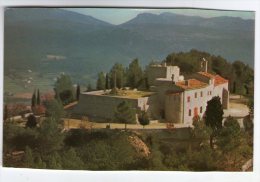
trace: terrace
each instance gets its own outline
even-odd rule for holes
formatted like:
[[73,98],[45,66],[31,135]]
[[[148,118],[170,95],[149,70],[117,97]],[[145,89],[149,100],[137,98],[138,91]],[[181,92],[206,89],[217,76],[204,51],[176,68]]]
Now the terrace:
[[115,93],[114,91],[112,94],[111,90],[107,90],[105,91],[101,90],[97,91],[85,92],[82,94],[97,95],[104,96],[115,97],[128,98],[133,99],[137,99],[143,97],[148,97],[154,94],[154,92],[144,91],[142,91],[134,89],[132,90],[128,89],[122,90],[124,89],[117,89]]

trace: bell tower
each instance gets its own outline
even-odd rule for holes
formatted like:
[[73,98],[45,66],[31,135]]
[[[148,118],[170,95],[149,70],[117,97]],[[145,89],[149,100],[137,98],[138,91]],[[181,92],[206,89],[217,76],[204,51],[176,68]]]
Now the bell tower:
[[208,62],[203,56],[201,63],[201,71],[206,72],[208,71],[207,66],[208,68]]

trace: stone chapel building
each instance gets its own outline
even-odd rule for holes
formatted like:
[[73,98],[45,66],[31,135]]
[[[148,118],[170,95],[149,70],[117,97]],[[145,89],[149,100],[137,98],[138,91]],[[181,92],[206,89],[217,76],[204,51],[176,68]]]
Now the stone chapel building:
[[193,119],[196,115],[202,117],[206,109],[207,103],[213,96],[220,96],[223,109],[228,109],[229,105],[229,99],[228,80],[216,74],[207,73],[207,61],[203,58],[202,67],[202,71],[192,75],[190,79],[185,79],[183,75],[180,75],[180,68],[177,66],[167,66],[166,63],[150,65],[147,71],[148,78],[148,82],[150,86],[150,90],[149,94],[143,94],[144,90],[139,96],[137,91],[133,90],[132,92],[136,92],[135,97],[127,95],[121,96],[105,94],[109,91],[102,90],[89,92],[81,92],[80,97],[78,104],[73,111],[76,114],[104,120],[112,120],[114,113],[114,111],[118,104],[124,100],[130,102],[135,110],[145,110],[152,120],[157,120],[182,124],[192,124]]
[[[154,115],[155,119],[159,115],[164,118],[166,122],[180,123],[187,124],[192,124],[193,117],[198,116],[202,117],[206,109],[207,103],[213,97],[218,95],[221,99],[223,109],[228,109],[229,105],[229,97],[228,82],[229,81],[218,75],[212,74],[207,72],[207,61],[204,59],[202,63],[202,71],[192,75],[190,79],[185,79],[180,73],[179,67],[175,66],[167,66],[165,63],[161,65],[151,65],[149,69],[148,74],[149,83],[154,85],[153,89],[157,94],[152,97],[157,97],[157,102],[158,106],[154,109],[151,110],[151,115]],[[157,78],[157,75],[161,76],[164,75],[164,77]]]

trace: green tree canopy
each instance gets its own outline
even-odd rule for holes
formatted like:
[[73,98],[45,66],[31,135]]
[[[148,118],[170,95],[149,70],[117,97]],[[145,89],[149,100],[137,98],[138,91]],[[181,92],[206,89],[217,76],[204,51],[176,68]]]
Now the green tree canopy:
[[82,169],[84,164],[80,158],[77,154],[75,150],[76,149],[70,148],[69,149],[63,152],[62,159],[63,159],[62,162],[63,169],[73,170],[78,169],[78,170]]
[[141,67],[140,67],[138,59],[134,59],[129,65],[129,67],[126,74],[127,76],[127,86],[130,86],[132,88],[137,88],[141,85],[143,78],[143,72]]
[[204,57],[208,62],[208,72],[215,73],[229,80],[230,91],[239,94],[244,94],[251,95],[253,94],[254,76],[254,70],[247,65],[242,62],[238,60],[231,63],[225,59],[220,56],[211,55],[211,54],[193,49],[191,51],[187,52],[172,53],[167,56],[165,60],[168,65],[172,65],[179,66],[181,71],[183,75],[189,75],[196,72],[201,71],[201,62]]
[[138,120],[141,125],[143,125],[143,129],[147,124],[148,126],[150,122],[147,112],[143,111],[142,110],[138,116]]
[[28,119],[27,117],[26,127],[33,128],[35,128],[37,125],[36,117],[32,114],[30,115],[29,115]]
[[112,68],[110,71],[109,76],[110,74],[110,80],[111,88],[117,87],[118,88],[122,88],[125,84],[125,70],[122,64],[116,63]]
[[230,152],[238,147],[241,143],[241,131],[240,126],[237,120],[230,116],[225,120],[224,125],[224,126],[217,137],[217,141],[216,143],[221,149],[224,153],[226,152]]
[[45,103],[46,105],[46,116],[48,117],[56,119],[54,120],[58,122],[59,122],[62,117],[63,117],[65,112],[64,113],[64,109],[61,103],[55,99],[56,100],[51,100]]
[[193,138],[195,138],[200,141],[200,144],[204,144],[208,142],[207,141],[209,137],[211,132],[210,127],[207,127],[204,121],[198,116],[199,117],[194,118],[193,120],[193,124],[194,128],[192,129],[192,133],[191,133]]
[[239,161],[243,160],[244,156],[248,156],[246,155],[252,156],[248,145],[245,138],[245,135],[242,134],[238,121],[232,117],[229,117],[225,120],[223,129],[220,131],[216,138],[216,143],[218,147],[222,153],[223,157],[223,159],[230,167],[234,167],[239,166],[240,168],[242,164]]
[[33,153],[30,147],[26,146],[25,150],[25,154],[23,160],[25,164],[26,167],[30,168],[34,167],[34,160]]
[[100,72],[98,75],[97,83],[96,86],[97,90],[105,90],[106,88],[106,80],[105,76],[103,72]]
[[64,135],[62,134],[57,121],[53,118],[47,118],[47,119],[43,121],[39,129],[39,143],[41,144],[39,147],[39,151],[43,154],[48,154],[58,150],[62,148],[63,144]]
[[125,130],[127,125],[127,124],[134,123],[136,123],[136,112],[132,105],[130,105],[132,104],[126,101],[122,101],[124,102],[119,103],[117,107],[116,108],[114,115],[114,119],[116,123],[117,122],[124,123],[125,125]]
[[48,157],[45,157],[46,159],[47,168],[50,169],[63,169],[62,165],[62,161],[61,157],[58,152],[53,152],[52,154],[46,156]]
[[216,96],[207,102],[207,105],[204,118],[205,120],[206,125],[210,127],[212,129],[212,133],[210,137],[210,142],[212,149],[213,147],[213,139],[218,132],[222,127],[223,114],[224,114],[222,105],[220,99],[220,97]]
[[57,100],[61,100],[62,104],[64,105],[69,103],[73,101],[75,97],[74,95],[74,91],[72,82],[70,76],[65,74],[61,74],[57,79],[57,80],[54,85],[55,97]]

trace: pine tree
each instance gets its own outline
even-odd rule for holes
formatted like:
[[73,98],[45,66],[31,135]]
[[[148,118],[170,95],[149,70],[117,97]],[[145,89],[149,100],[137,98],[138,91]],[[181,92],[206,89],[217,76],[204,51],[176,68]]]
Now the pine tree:
[[37,105],[41,105],[41,98],[39,88],[37,91],[37,103],[36,101]]
[[47,168],[52,169],[62,169],[61,161],[62,161],[60,156],[59,153],[55,152],[54,153],[48,156],[47,164]]
[[55,97],[56,99],[60,99],[60,100],[64,106],[65,105],[73,101],[74,101],[75,97],[75,93],[74,89],[70,76],[65,74],[61,74],[57,79],[57,80],[54,85]]
[[44,155],[51,154],[56,151],[57,151],[63,148],[64,135],[65,134],[61,133],[61,129],[59,126],[59,121],[52,117],[47,117],[41,124],[40,128],[39,129],[38,141],[41,145],[38,146],[38,150]]
[[35,161],[34,166],[35,164],[34,168],[41,169],[46,169],[46,164],[43,160],[42,162],[42,157],[38,154],[37,156],[36,154]]
[[24,161],[25,167],[30,168],[34,166],[34,159],[32,151],[30,147],[26,146],[25,150]]
[[47,117],[55,119],[58,123],[64,115],[65,114],[64,109],[62,105],[58,100],[55,99],[47,102],[46,103],[46,115]]
[[103,72],[101,72],[98,74],[97,87],[96,86],[97,90],[105,90],[106,84],[106,80]]
[[120,64],[116,63],[112,68],[110,71],[109,76],[110,74],[110,84],[111,88],[122,88],[125,84],[125,70],[122,64]]
[[127,71],[127,85],[133,88],[138,88],[141,84],[143,77],[143,72],[141,67],[140,67],[138,59],[134,59],[129,65],[129,69]]
[[114,120],[117,122],[124,123],[125,125],[125,129],[126,131],[127,124],[134,123],[136,123],[136,112],[134,108],[132,107],[131,103],[127,102],[128,101],[124,101],[120,103],[119,104],[116,108],[114,116]]
[[82,169],[82,168],[84,164],[81,159],[77,154],[77,153],[74,148],[71,148],[69,149],[63,153],[62,159],[63,157],[62,165],[64,169],[72,169],[70,170],[75,169],[73,170],[78,169]]
[[217,141],[216,143],[219,147],[224,153],[230,152],[234,150],[241,145],[241,131],[240,126],[237,120],[234,118],[230,116],[228,117],[227,117],[224,123],[224,127],[223,128],[217,137]]

